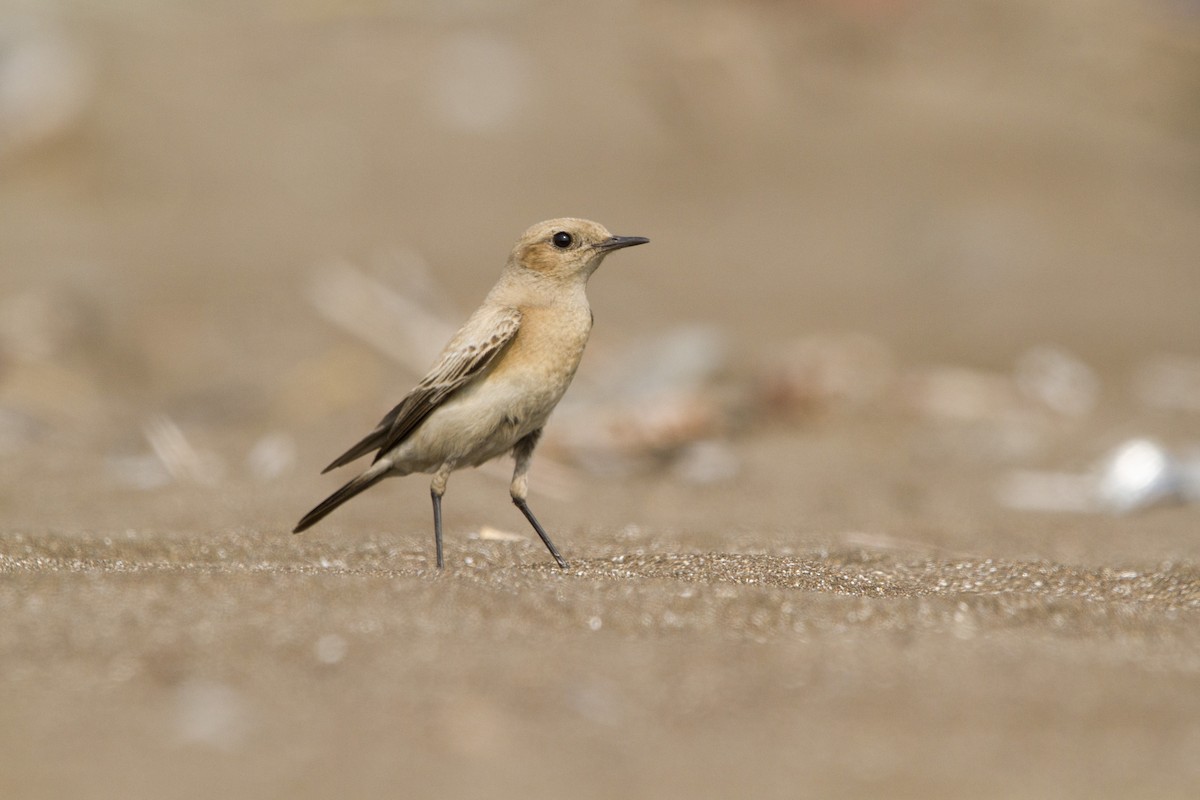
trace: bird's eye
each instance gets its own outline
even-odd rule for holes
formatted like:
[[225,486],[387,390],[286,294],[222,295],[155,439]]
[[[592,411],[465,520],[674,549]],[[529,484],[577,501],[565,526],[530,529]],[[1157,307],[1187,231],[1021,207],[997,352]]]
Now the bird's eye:
[[559,231],[554,234],[552,241],[555,246],[561,249],[565,249],[571,246],[573,239],[571,235],[564,231]]

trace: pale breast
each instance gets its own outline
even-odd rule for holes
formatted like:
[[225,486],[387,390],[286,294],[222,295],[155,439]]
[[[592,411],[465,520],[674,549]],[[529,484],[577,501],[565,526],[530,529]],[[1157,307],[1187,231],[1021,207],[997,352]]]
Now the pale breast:
[[420,470],[432,469],[444,461],[453,460],[461,466],[476,465],[507,452],[523,437],[542,427],[570,384],[579,365],[591,326],[591,316],[586,307],[582,310],[571,308],[523,308],[519,332],[482,377],[457,392],[432,414],[404,447],[404,459]]
[[523,403],[531,412],[545,405],[546,414],[556,404],[569,385],[579,365],[591,328],[591,313],[586,306],[564,306],[522,308],[522,324],[513,341],[497,361],[488,379],[512,385],[524,399]]

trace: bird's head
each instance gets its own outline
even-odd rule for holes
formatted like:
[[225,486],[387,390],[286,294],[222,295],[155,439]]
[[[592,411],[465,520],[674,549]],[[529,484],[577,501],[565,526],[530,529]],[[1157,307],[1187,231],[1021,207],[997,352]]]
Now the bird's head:
[[592,221],[574,218],[559,218],[538,223],[527,230],[516,243],[509,262],[519,269],[530,270],[548,278],[559,280],[587,279],[609,252],[626,247],[647,243],[648,239],[641,237],[614,236],[604,226]]

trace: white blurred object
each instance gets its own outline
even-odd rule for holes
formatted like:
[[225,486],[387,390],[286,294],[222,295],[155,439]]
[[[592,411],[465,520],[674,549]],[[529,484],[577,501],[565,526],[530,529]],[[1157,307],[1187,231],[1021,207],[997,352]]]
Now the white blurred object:
[[176,729],[179,739],[186,743],[201,744],[225,751],[234,750],[241,744],[246,734],[247,720],[243,701],[237,692],[224,684],[200,680],[189,680],[176,689]]
[[429,302],[436,289],[422,273],[423,263],[416,262],[417,256],[408,253],[406,263],[409,269],[406,279],[411,285],[398,292],[346,262],[332,263],[315,272],[311,280],[308,293],[311,303],[323,317],[364,341],[418,375],[422,375],[447,341],[454,335],[457,326],[446,315],[434,310],[441,304]]
[[1032,348],[1024,353],[1017,361],[1014,378],[1019,389],[1024,395],[1041,403],[1055,412],[1069,416],[1081,416],[1091,412],[1095,407],[1099,398],[1100,383],[1094,371],[1086,364],[1062,348],[1042,345]]
[[215,454],[198,451],[175,422],[165,415],[155,415],[143,427],[144,434],[152,449],[165,468],[176,481],[187,481],[209,485],[215,485],[223,475],[223,465]]
[[1091,472],[1079,474],[1025,470],[1010,472],[997,487],[997,499],[1005,506],[1022,510],[1122,514],[1174,503],[1200,502],[1200,451],[1193,451],[1183,458],[1175,457],[1160,444],[1147,438],[1133,438],[1118,445]]
[[1097,498],[1102,506],[1114,512],[1125,513],[1171,502],[1182,502],[1184,498],[1183,473],[1177,461],[1158,443],[1148,439],[1131,439],[1119,445],[1105,461],[1097,487]]
[[347,653],[349,645],[345,638],[337,634],[332,633],[321,636],[316,643],[314,650],[317,660],[324,664],[332,665],[341,662]]
[[477,536],[480,541],[497,541],[510,542],[527,541],[529,538],[523,535],[495,528],[490,526],[484,525],[479,530]]
[[247,455],[246,464],[252,475],[259,480],[274,480],[291,472],[295,466],[297,455],[297,449],[295,441],[292,437],[281,433],[272,433],[261,437],[255,444]]
[[47,25],[10,20],[0,21],[0,160],[61,135],[75,124],[81,116],[91,93],[90,69],[78,47],[59,31]]

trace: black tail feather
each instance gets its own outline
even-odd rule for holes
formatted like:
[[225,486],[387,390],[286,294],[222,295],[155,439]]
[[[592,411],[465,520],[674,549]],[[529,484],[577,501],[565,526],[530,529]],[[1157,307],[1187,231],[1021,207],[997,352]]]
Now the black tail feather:
[[386,437],[387,429],[381,426],[374,430],[323,469],[322,474],[349,463],[366,454],[379,448]]
[[304,516],[293,529],[293,533],[300,533],[315,524],[341,505],[372,486],[388,474],[386,469],[377,469],[373,468],[351,480],[324,500]]

